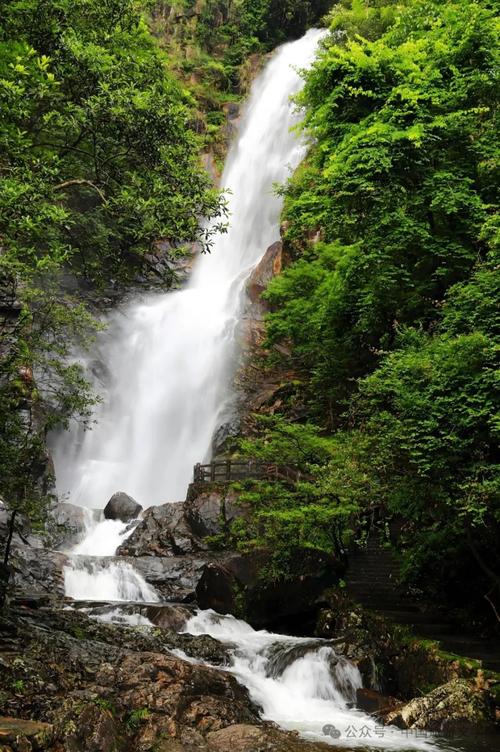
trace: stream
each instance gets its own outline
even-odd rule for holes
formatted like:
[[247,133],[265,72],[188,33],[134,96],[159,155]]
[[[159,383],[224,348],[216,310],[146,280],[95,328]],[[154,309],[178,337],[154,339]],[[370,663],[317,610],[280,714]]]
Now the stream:
[[[279,239],[279,223],[282,200],[273,192],[274,183],[283,183],[305,156],[307,146],[291,129],[301,117],[290,102],[290,96],[299,91],[302,80],[297,70],[311,64],[324,31],[310,30],[302,39],[280,47],[255,81],[220,183],[229,190],[230,228],[217,238],[212,252],[197,258],[189,285],[178,291],[144,296],[109,316],[93,357],[85,361],[103,400],[95,411],[95,428],[85,433],[76,425],[57,439],[53,450],[59,495],[85,508],[102,509],[112,494],[122,488],[145,507],[185,498],[194,463],[210,458],[213,433],[230,418],[233,401],[231,382],[238,361],[237,332],[247,278],[270,244]],[[229,668],[262,709],[262,716],[309,738],[351,748],[394,750],[460,749],[421,731],[420,735],[378,725],[374,719],[353,708],[357,689],[362,686],[359,669],[321,641],[257,631],[235,618],[208,611],[196,613],[185,625],[186,633],[207,634],[231,646],[233,665]],[[65,569],[66,594],[75,600],[114,602],[159,602],[157,593],[129,563],[109,559],[131,531],[130,526],[89,515],[86,538],[71,551],[71,562]],[[109,621],[120,615],[119,605],[108,612]],[[148,628],[148,620],[128,621]]]

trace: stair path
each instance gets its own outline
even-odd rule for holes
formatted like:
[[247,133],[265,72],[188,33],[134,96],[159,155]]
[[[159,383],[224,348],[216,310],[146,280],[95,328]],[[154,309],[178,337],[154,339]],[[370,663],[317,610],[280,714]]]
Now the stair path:
[[349,567],[345,578],[347,594],[365,608],[379,614],[392,622],[408,626],[418,636],[440,642],[443,650],[481,661],[484,668],[500,672],[500,646],[469,635],[456,634],[456,629],[437,608],[426,610],[423,605],[412,599],[398,586],[399,566],[396,556],[391,549],[382,545],[376,536],[372,534],[363,548],[353,548],[349,554]]

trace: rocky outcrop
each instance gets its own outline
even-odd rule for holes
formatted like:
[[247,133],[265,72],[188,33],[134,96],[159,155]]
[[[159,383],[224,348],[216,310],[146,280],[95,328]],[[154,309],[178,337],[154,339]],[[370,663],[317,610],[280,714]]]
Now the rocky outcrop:
[[92,512],[81,507],[68,503],[59,503],[50,508],[48,513],[45,527],[51,548],[60,549],[68,549],[80,542],[84,536],[87,529],[87,519],[91,517]]
[[16,545],[12,547],[9,565],[11,572],[11,585],[17,591],[24,593],[42,593],[64,597],[64,577],[63,570],[67,562],[67,556],[63,553],[27,545]]
[[155,556],[164,557],[181,556],[201,551],[206,552],[211,549],[206,539],[224,532],[234,520],[248,514],[248,507],[244,504],[239,503],[236,493],[223,484],[203,485],[194,488],[194,484],[190,488],[186,502],[169,503],[147,509],[144,513],[140,522],[130,536],[118,549],[118,554],[126,556]]
[[229,485],[201,483],[190,486],[187,501],[148,508],[134,531],[118,550],[118,554],[126,558],[157,591],[163,599],[181,602],[195,602],[202,608],[212,608],[221,613],[230,613],[246,619],[256,626],[283,625],[288,619],[316,612],[323,590],[337,579],[336,561],[331,557],[318,551],[297,549],[288,577],[274,583],[264,575],[271,567],[271,552],[262,548],[243,554],[224,548],[213,548],[214,540],[219,547],[235,520],[248,517],[251,511],[248,505],[239,501],[238,495]]
[[149,556],[168,557],[182,555],[201,550],[201,546],[197,542],[186,518],[186,508],[184,502],[177,502],[148,508],[134,531],[118,550],[118,555],[133,556]]
[[450,733],[468,733],[489,730],[493,728],[494,716],[492,703],[488,701],[487,695],[466,680],[456,679],[435,689],[425,696],[415,698],[406,704],[383,715],[384,722],[405,729],[419,729],[436,732]]
[[23,611],[23,617],[0,621],[0,641],[8,641],[9,651],[4,651],[0,669],[0,716],[0,735],[6,751],[80,752],[210,752],[270,750],[276,752],[318,752],[327,748],[320,744],[313,745],[260,720],[258,709],[250,700],[247,691],[228,673],[180,659],[171,653],[167,646],[170,634],[158,629],[151,633],[92,622],[80,613],[43,611],[36,613]]
[[51,744],[53,736],[53,727],[49,724],[16,718],[6,717],[0,717],[0,749],[5,750],[13,749],[16,752],[31,752],[31,750],[42,750]]
[[349,599],[343,591],[331,589],[324,594],[328,607],[321,609],[316,627],[316,635],[337,642],[339,651],[358,665],[363,676],[365,687],[407,700],[456,679],[475,681],[482,666],[478,661],[441,652],[437,643],[417,639],[390,621],[363,608]]
[[116,492],[110,499],[104,509],[104,518],[112,520],[118,520],[125,523],[133,519],[137,518],[142,510],[142,506],[135,501],[134,499],[124,492]]
[[298,616],[306,622],[311,613],[316,612],[324,590],[337,576],[335,560],[322,552],[297,548],[287,579],[273,580],[264,575],[271,565],[272,553],[266,549],[256,549],[244,555],[233,554],[220,561],[208,563],[203,570],[196,592],[196,600],[202,609],[211,608],[222,614],[233,614],[246,620],[256,627],[271,626],[275,628],[284,627]]
[[194,602],[196,598],[196,588],[208,561],[206,557],[186,555],[177,557],[157,556],[130,557],[121,559],[123,561],[128,561],[157,592],[163,600],[173,602]]

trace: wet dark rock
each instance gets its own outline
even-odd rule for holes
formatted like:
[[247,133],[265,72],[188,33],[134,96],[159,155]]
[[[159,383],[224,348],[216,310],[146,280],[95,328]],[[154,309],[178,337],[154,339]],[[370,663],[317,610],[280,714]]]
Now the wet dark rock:
[[173,630],[177,632],[183,630],[188,620],[194,615],[194,608],[189,609],[188,607],[176,604],[159,604],[161,605],[148,606],[144,611],[144,615],[155,625],[164,629]]
[[[44,749],[51,742],[53,735],[53,728],[50,724],[18,718],[6,717],[0,717],[0,748],[3,750],[11,748],[15,750],[22,750],[27,752]],[[9,747],[3,746],[8,744]]]
[[261,298],[262,294],[266,289],[269,283],[273,278],[281,273],[283,266],[283,242],[277,241],[268,248],[261,260],[254,269],[251,274],[247,284],[247,291],[250,301],[260,306],[265,305]]
[[310,642],[290,643],[291,642],[276,643],[271,646],[266,655],[268,659],[267,668],[267,675],[275,679],[279,678],[292,663],[308,654],[308,653],[317,651],[319,647],[323,647],[329,645],[326,642],[312,639]]
[[165,504],[148,508],[132,534],[119,548],[117,554],[127,556],[176,556],[194,552],[198,550],[193,534],[188,525],[185,518],[185,507],[183,502]]
[[47,516],[46,527],[48,539],[51,547],[57,549],[62,548],[66,549],[77,544],[84,537],[86,530],[86,511],[81,507],[65,502],[53,506],[49,511]]
[[241,421],[239,415],[236,414],[217,428],[214,434],[212,441],[212,454],[215,458],[224,449],[227,442],[240,434],[241,426]]
[[237,495],[228,487],[223,484],[203,484],[186,502],[173,502],[147,509],[131,535],[118,549],[118,555],[138,557],[144,556],[172,557],[193,555],[198,556],[201,551],[207,551],[209,547],[205,538],[221,533],[237,518],[248,514],[248,506],[239,503]]
[[397,706],[401,704],[400,700],[380,693],[375,690],[362,687],[356,691],[356,704],[357,708],[369,714],[379,716],[387,713],[391,711]]
[[[14,533],[12,539],[12,546],[29,546],[39,548],[43,547],[44,541],[42,536],[33,534],[29,520],[25,515],[17,513],[15,516],[14,527]],[[9,531],[13,512],[3,502],[0,506],[0,543],[6,541]]]
[[205,558],[195,558],[190,556],[180,557],[164,557],[145,556],[128,559],[121,558],[120,561],[128,561],[144,578],[148,583],[154,587],[163,600],[170,602],[194,602],[196,597],[196,589],[207,561]]
[[205,567],[199,584],[196,590],[197,601],[201,609],[212,608],[220,613],[230,613],[245,619],[257,627],[278,625],[293,617],[301,616],[306,618],[309,613],[316,611],[323,592],[337,577],[335,559],[321,552],[308,549],[297,549],[287,579],[276,582],[265,579],[262,574],[270,564],[272,553],[265,549],[258,549],[243,555],[237,554],[229,555],[217,562],[211,562]]
[[12,547],[10,564],[11,573],[11,583],[17,591],[24,593],[37,593],[64,596],[64,578],[63,569],[68,560],[65,554],[50,550],[22,545],[16,545]]
[[[228,673],[207,666],[190,663],[171,654],[166,644],[171,637],[162,630],[129,629],[92,621],[80,612],[56,612],[42,608],[32,613],[23,609],[22,617],[14,614],[0,622],[0,636],[9,633],[9,650],[3,653],[0,665],[0,713],[13,719],[5,733],[21,732],[32,746],[11,746],[9,735],[7,743],[14,751],[67,752],[155,752],[236,751],[273,750],[277,752],[303,752],[323,749],[322,745],[313,745],[262,721],[246,690]],[[199,650],[210,658],[210,639],[179,635],[206,647]],[[32,721],[17,721],[29,717]]]
[[106,519],[119,520],[125,523],[133,519],[137,518],[142,510],[142,506],[135,501],[134,499],[124,492],[116,492],[110,499],[104,509],[104,516]]

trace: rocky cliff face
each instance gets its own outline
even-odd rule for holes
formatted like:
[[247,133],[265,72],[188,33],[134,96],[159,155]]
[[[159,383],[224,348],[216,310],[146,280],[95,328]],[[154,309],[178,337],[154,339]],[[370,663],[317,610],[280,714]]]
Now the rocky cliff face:
[[[336,582],[338,567],[333,558],[315,551],[297,549],[295,570],[291,571],[287,581],[274,582],[265,576],[271,560],[271,553],[265,549],[257,549],[244,554],[221,546],[222,538],[236,519],[245,519],[251,512],[248,506],[239,502],[238,495],[228,484],[192,484],[187,501],[148,508],[132,534],[118,550],[118,555],[125,556],[165,598],[188,602],[195,602],[202,608],[212,608],[221,613],[230,613],[246,619],[255,626],[271,626],[284,625],[289,620],[313,618],[319,607],[323,590]],[[153,567],[159,572],[155,578]]]

